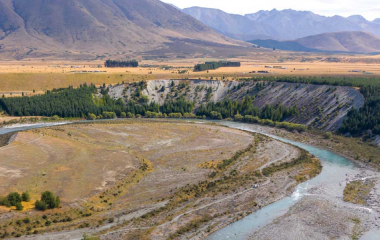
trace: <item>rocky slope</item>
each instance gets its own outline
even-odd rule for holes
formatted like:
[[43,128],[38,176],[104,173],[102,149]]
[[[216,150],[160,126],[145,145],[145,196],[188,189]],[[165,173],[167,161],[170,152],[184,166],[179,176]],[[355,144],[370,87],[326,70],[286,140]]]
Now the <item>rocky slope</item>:
[[[195,40],[226,45],[239,45],[239,44],[220,35],[188,15],[173,7],[158,0],[0,0],[0,53],[2,57],[12,58],[60,56],[60,57],[75,56],[93,57],[100,56],[128,55],[166,47],[171,43],[185,39]],[[199,43],[194,45],[206,47]]]
[[[222,100],[228,98],[240,101],[248,94],[255,97],[253,104],[261,108],[267,104],[272,105],[281,104],[287,107],[297,105],[300,113],[298,117],[293,117],[285,121],[304,124],[326,130],[336,130],[341,124],[348,111],[352,108],[360,108],[364,102],[364,98],[359,90],[349,87],[286,83],[265,83],[263,87],[258,87],[257,82],[219,81],[195,80],[155,80],[153,81],[148,81],[146,87],[143,91],[143,94],[148,96],[151,101],[162,104],[168,99],[175,99],[181,96],[185,97],[189,101],[194,101],[196,108],[206,101],[207,90],[211,88],[211,96],[209,101],[217,102]],[[127,100],[136,89],[127,85],[117,85],[110,87],[109,93],[112,97],[117,98],[123,97]],[[163,85],[165,87],[163,92]]]

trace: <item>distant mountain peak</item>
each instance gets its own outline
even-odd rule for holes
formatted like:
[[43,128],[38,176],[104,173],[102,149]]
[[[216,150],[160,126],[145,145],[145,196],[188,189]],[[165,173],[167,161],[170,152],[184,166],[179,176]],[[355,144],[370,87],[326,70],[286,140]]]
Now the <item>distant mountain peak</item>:
[[[330,17],[319,15],[309,11],[299,11],[291,9],[277,10],[278,9],[266,10],[261,10],[254,13],[241,16],[234,14],[230,14],[223,12],[223,18],[216,16],[216,13],[206,13],[206,8],[197,8],[197,12],[198,16],[204,11],[202,18],[196,17],[194,13],[186,12],[208,26],[227,36],[237,38],[241,40],[254,40],[249,38],[255,36],[250,34],[254,32],[256,37],[260,35],[262,40],[264,35],[266,39],[272,39],[291,40],[313,35],[332,32],[355,31],[363,31],[372,33],[380,37],[380,18],[372,22],[359,15],[355,15],[347,18],[337,15]],[[226,34],[226,28],[235,29],[234,32],[239,34],[232,35]]]

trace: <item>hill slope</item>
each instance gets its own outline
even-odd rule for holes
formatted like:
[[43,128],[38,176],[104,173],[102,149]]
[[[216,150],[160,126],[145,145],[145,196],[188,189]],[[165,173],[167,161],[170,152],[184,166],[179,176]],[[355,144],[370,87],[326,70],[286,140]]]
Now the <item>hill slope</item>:
[[300,44],[306,47],[323,51],[333,51],[352,52],[367,53],[376,52],[380,52],[380,38],[372,34],[364,32],[341,32],[337,33],[328,33],[312,36],[307,37],[295,40]]
[[125,54],[133,52],[142,52],[158,48],[177,39],[190,39],[229,45],[239,44],[221,36],[193,18],[183,13],[179,10],[158,0],[0,0],[0,52],[1,56],[20,58],[27,56],[63,56],[70,55],[87,56]]
[[380,38],[372,34],[364,32],[339,32],[337,33],[327,33],[306,37],[291,41],[262,40],[254,40],[250,42],[266,48],[274,48],[282,50],[293,51],[316,52],[344,52],[367,53],[371,53],[380,52]]

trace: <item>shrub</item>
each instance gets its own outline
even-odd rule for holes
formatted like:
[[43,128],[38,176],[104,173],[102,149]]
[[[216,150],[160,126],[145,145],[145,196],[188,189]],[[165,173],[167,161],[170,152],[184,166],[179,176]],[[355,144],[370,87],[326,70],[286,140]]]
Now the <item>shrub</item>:
[[113,119],[117,118],[116,113],[114,112],[103,112],[102,115],[104,119]]
[[35,206],[36,209],[41,211],[45,211],[47,208],[47,204],[45,202],[41,201],[37,200],[39,201],[36,201]]
[[21,202],[17,202],[16,205],[16,210],[18,211],[22,211],[23,209],[23,204],[22,206]]
[[21,198],[20,194],[16,192],[13,192],[9,194],[8,197],[7,196],[9,202],[11,206],[16,206],[17,203],[21,203]]
[[22,194],[21,198],[22,196],[22,201],[27,202],[29,202],[31,199],[30,194],[27,192],[22,193]]
[[4,197],[0,197],[0,205],[2,206],[11,207],[11,205],[8,199],[9,198]]
[[134,118],[135,116],[133,113],[129,112],[127,114],[127,118]]
[[48,209],[53,209],[59,206],[60,202],[59,197],[55,197],[53,193],[49,191],[46,191],[42,193],[41,197],[41,201],[46,203]]
[[333,135],[332,134],[331,132],[326,132],[324,135],[325,138],[327,139],[331,139]]
[[89,113],[87,116],[87,120],[96,120],[96,118],[97,118],[95,114]]
[[124,112],[121,112],[120,117],[122,118],[126,118],[127,116],[128,115]]

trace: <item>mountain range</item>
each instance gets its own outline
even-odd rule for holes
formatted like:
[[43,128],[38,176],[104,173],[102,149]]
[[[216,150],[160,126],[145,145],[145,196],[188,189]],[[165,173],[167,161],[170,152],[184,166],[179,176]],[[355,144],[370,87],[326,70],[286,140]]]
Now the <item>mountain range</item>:
[[306,37],[294,40],[289,41],[265,40],[254,40],[250,41],[250,42],[262,47],[269,48],[273,48],[283,50],[292,51],[315,52],[338,52],[361,53],[380,53],[380,38],[372,34],[364,32],[339,32],[337,33],[325,33]]
[[342,32],[349,31],[362,31],[371,33],[380,36],[380,19],[369,21],[359,15],[351,16],[347,18],[339,16],[328,17],[319,15],[309,11],[305,11],[285,10],[279,11],[275,9],[270,11],[260,11],[255,13],[243,15],[230,14],[217,9],[213,9],[197,7],[192,7],[181,10],[188,14],[216,31],[232,38],[243,40],[265,39],[286,40],[291,40],[324,33]]
[[215,32],[205,25],[174,7],[157,0],[0,0],[0,54],[3,58],[46,57],[53,56],[57,57],[78,56],[89,58],[100,56],[107,57],[113,55],[126,55],[134,53],[142,54],[159,49],[164,51],[174,45],[179,50],[181,45],[191,53],[208,51],[213,46],[243,47],[247,44],[227,38]]

